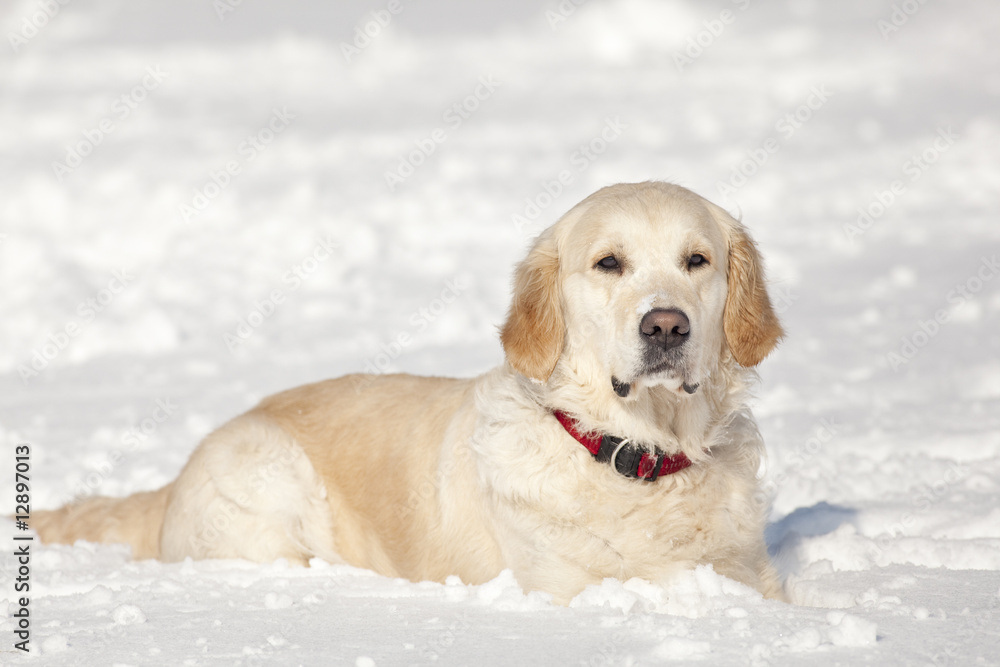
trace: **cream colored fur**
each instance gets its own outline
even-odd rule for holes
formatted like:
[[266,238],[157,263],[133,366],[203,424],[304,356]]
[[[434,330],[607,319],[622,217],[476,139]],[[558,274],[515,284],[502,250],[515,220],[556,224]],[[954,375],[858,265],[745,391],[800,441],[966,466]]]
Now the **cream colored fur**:
[[[606,577],[667,581],[676,571],[703,563],[774,598],[782,598],[781,586],[766,554],[757,474],[764,447],[744,401],[751,370],[774,346],[782,333],[767,298],[759,256],[741,224],[720,209],[679,186],[653,182],[612,186],[590,196],[542,234],[517,272],[511,309],[501,335],[508,363],[479,377],[465,380],[405,376],[350,376],[290,390],[269,398],[207,437],[174,482],[161,490],[120,500],[102,498],[38,515],[36,527],[45,541],[130,542],[136,557],[286,559],[305,564],[312,557],[369,568],[386,575],[440,581],[452,574],[479,584],[510,568],[524,588],[548,591],[561,603]],[[572,414],[585,429],[623,436],[670,453],[685,452],[693,466],[653,482],[629,479],[596,460],[552,417],[553,408]],[[679,308],[689,316],[692,331],[680,357],[666,370],[649,374],[644,367],[639,321],[652,308]],[[621,260],[620,274],[599,270],[594,265],[609,254]],[[621,399],[612,389],[611,376],[630,384],[629,396]],[[708,263],[691,269],[687,260],[698,252]],[[700,385],[690,396],[681,384]]]

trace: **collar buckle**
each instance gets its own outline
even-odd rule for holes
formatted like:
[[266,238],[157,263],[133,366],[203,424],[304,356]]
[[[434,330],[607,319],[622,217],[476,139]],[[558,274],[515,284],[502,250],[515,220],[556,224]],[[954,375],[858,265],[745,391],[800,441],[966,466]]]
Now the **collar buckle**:
[[591,453],[598,462],[610,464],[613,469],[620,474],[629,478],[652,482],[656,481],[660,476],[671,475],[690,466],[691,462],[683,452],[670,456],[656,448],[652,453],[635,444],[627,438],[622,438],[606,434],[600,435],[579,432],[574,420],[565,413],[555,410],[554,415],[568,433]]
[[[604,435],[601,441],[601,446],[596,458],[600,461],[609,463],[617,472],[629,478],[640,479],[639,471],[646,452],[641,448],[632,443],[630,439]],[[653,478],[641,478],[652,482],[658,477],[659,469],[658,466]],[[656,460],[662,463],[662,458],[658,456]]]

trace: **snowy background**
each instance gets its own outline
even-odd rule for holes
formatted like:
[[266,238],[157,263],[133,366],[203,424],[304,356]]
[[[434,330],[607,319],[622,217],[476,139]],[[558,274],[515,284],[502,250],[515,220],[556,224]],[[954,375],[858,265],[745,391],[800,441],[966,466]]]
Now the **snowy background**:
[[[769,540],[797,607],[770,602],[705,568],[688,574],[667,591],[642,582],[606,582],[563,609],[503,577],[483,586],[415,584],[319,563],[307,570],[242,562],[130,563],[124,547],[32,547],[32,664],[649,665],[674,660],[722,665],[997,665],[1000,654],[1000,275],[1000,7],[985,0],[714,1],[462,2],[454,0],[323,2],[29,0],[4,4],[0,64],[0,430],[5,470],[12,470],[15,444],[31,443],[32,506],[50,509],[76,496],[152,490],[172,479],[206,432],[279,389],[367,368],[471,377],[502,360],[496,330],[508,303],[511,270],[532,237],[585,195],[606,184],[655,178],[678,182],[741,214],[765,253],[788,339],[762,367],[756,411],[768,445],[774,504]],[[0,618],[0,664],[22,664],[9,618]],[[11,542],[1,546],[0,597],[13,598]],[[12,473],[2,474],[0,490],[5,513],[13,506]]]

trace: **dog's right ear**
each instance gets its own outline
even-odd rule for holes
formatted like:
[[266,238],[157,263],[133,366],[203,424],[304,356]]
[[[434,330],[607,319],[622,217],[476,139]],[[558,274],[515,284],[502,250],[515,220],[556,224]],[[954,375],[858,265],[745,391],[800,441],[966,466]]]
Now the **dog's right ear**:
[[728,267],[728,293],[724,313],[724,330],[727,343],[734,358],[740,365],[749,368],[757,365],[771,352],[783,336],[783,331],[768,296],[762,261],[755,244],[741,223],[720,207],[709,203],[709,208],[723,227],[729,248]]
[[565,334],[565,326],[563,317],[559,284],[559,262],[553,230],[549,228],[538,238],[528,255],[516,268],[512,302],[500,336],[507,359],[516,370],[527,377],[544,382],[551,375],[562,352]]

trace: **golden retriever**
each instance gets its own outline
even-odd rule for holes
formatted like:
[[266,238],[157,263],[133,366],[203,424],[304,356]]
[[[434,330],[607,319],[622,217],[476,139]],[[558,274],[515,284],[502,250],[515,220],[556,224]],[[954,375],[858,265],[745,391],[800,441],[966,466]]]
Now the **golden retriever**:
[[242,558],[264,562],[282,558],[305,565],[313,557],[410,579],[442,581],[452,574],[471,584],[486,582],[508,567],[524,589],[546,591],[564,605],[591,583],[636,577],[663,583],[680,570],[704,564],[773,598],[784,598],[763,539],[764,511],[757,489],[763,445],[745,400],[756,366],[783,336],[767,295],[759,253],[742,225],[724,210],[680,186],[659,182],[607,186],[585,199],[541,234],[516,270],[512,302],[500,336],[506,363],[474,379],[359,374],[296,388],[271,397],[204,438],[176,480],[160,489],[120,499],[96,498],[35,516],[34,526],[44,541],[70,543],[77,540],[130,543],[135,558]]

